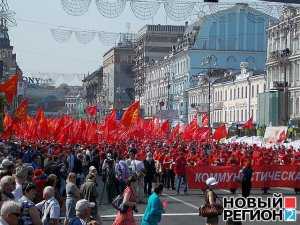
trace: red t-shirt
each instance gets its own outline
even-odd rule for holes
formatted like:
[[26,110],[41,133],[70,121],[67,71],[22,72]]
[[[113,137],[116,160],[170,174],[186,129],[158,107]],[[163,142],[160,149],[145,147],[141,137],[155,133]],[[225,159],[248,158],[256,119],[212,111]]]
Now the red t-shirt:
[[186,173],[186,165],[187,163],[185,158],[180,156],[180,157],[177,158],[175,162],[175,174],[179,176],[184,176]]

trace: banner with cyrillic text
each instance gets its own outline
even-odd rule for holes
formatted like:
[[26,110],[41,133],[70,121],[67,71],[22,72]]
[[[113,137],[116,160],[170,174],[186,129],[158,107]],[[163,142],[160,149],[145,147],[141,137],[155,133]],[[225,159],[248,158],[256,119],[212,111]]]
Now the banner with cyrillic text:
[[[300,188],[300,165],[276,165],[272,166],[265,166],[253,167],[252,184],[252,188],[277,187]],[[241,174],[241,167],[223,166],[204,166],[206,167],[188,168],[187,172],[188,180],[188,184],[190,189],[205,189],[205,182],[207,178],[211,177],[215,177],[219,183],[217,188],[228,189],[235,189],[240,186]]]

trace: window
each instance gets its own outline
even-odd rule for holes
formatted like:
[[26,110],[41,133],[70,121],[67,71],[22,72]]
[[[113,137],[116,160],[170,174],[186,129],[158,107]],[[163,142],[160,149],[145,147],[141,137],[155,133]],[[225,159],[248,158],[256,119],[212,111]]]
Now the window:
[[236,118],[238,122],[239,120],[239,110],[236,111],[236,117],[238,118]]
[[247,98],[248,94],[248,89],[246,85],[245,90],[245,98]]
[[257,97],[259,93],[259,85],[257,83],[257,91],[256,89],[257,93]]
[[236,89],[234,89],[234,97],[232,98],[236,99]]
[[238,87],[237,92],[237,97],[239,100],[240,96],[240,89]]
[[251,90],[251,97],[254,98],[254,95],[255,89],[254,85],[252,85]]
[[227,101],[227,90],[225,90],[225,101]]
[[300,108],[299,103],[299,98],[297,98],[296,101],[295,111],[298,116],[299,113],[299,106]]
[[242,116],[244,116],[243,111],[242,109],[241,111],[241,121],[244,121],[244,117]]
[[230,100],[232,100],[232,89],[230,89]]
[[244,117],[246,121],[247,119],[247,108],[245,111],[245,117]]
[[241,91],[241,97],[243,100],[244,96],[244,88],[242,86]]

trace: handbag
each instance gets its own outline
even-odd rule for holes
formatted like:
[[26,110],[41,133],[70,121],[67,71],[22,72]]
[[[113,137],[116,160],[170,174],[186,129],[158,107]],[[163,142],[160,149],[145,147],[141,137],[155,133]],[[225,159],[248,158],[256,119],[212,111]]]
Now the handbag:
[[[223,207],[221,203],[216,203],[212,205],[210,204],[206,192],[205,204],[199,208],[199,216],[204,217],[215,217],[221,215],[222,215],[223,211]],[[215,198],[218,200],[220,200],[217,197]]]
[[119,195],[112,201],[112,205],[114,208],[122,213],[126,213],[128,211],[129,207],[123,203],[124,199],[124,196],[121,194]]
[[220,204],[215,204],[213,205],[207,204],[204,205],[199,208],[199,216],[206,217],[214,217],[222,214],[223,212],[223,206]]

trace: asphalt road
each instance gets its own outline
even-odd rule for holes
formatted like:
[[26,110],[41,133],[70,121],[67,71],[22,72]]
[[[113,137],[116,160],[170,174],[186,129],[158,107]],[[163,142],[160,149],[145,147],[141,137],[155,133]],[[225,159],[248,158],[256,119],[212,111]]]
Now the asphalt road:
[[[205,218],[199,217],[198,214],[198,210],[199,206],[203,204],[204,198],[201,191],[191,191],[186,195],[177,195],[172,191],[165,191],[164,195],[160,199],[168,201],[168,208],[166,209],[166,213],[163,217],[160,225],[200,225],[205,224]],[[103,220],[103,225],[110,225],[113,223],[116,212],[109,204],[102,204],[99,209]],[[297,222],[245,222],[242,224],[255,225],[261,225],[266,224],[270,225],[277,224],[300,224],[300,194],[297,197],[297,208],[298,212],[297,218]],[[290,195],[294,196],[295,194],[292,189],[272,189],[269,193],[281,193],[285,196],[286,195]],[[146,205],[141,205],[141,203],[138,207],[139,213],[134,215],[138,225],[140,224],[143,213]],[[228,191],[224,190],[216,190],[217,193],[220,199],[224,196],[232,195]],[[251,195],[258,196],[263,196],[261,190],[254,190]],[[222,220],[221,216],[218,223],[223,225],[226,223]],[[237,192],[237,196],[241,193]]]

